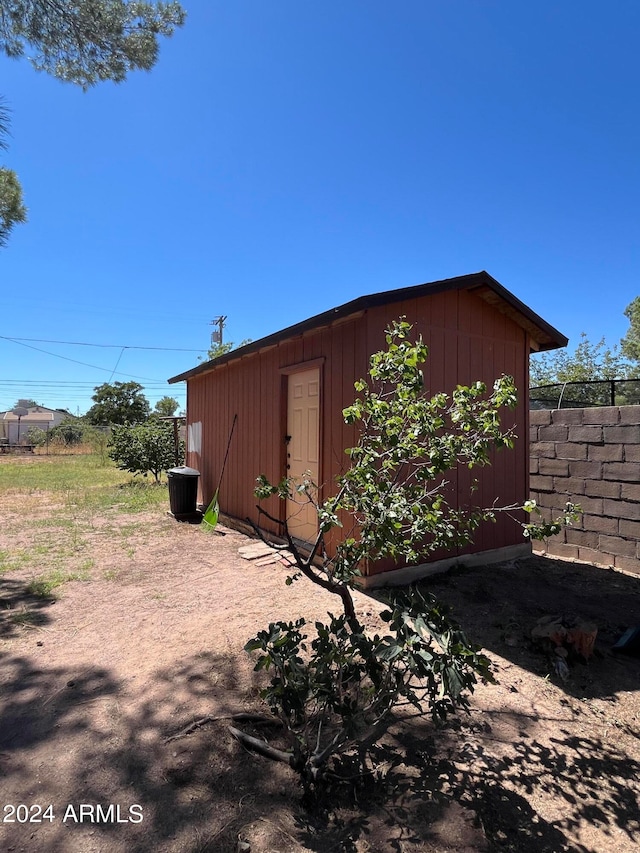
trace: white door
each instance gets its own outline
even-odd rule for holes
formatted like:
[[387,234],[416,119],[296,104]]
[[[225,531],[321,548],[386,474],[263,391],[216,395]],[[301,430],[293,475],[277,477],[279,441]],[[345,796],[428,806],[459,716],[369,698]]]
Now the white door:
[[[318,486],[319,474],[319,369],[315,368],[288,375],[288,400],[287,433],[289,437],[287,449],[287,474],[299,483],[307,477]],[[289,529],[292,536],[305,541],[313,541],[317,534],[318,527],[316,510],[304,494],[294,494],[294,500],[287,500],[287,517]],[[314,489],[313,496],[315,501],[316,493]]]

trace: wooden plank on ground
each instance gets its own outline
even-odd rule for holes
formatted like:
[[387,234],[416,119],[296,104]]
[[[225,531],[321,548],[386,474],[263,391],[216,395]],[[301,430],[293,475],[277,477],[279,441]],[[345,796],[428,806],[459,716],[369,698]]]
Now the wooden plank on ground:
[[272,553],[271,555],[255,560],[253,564],[258,567],[263,567],[269,565],[273,565],[277,563],[279,559],[278,555],[276,553]]
[[245,559],[252,560],[267,556],[275,553],[273,549],[264,543],[260,542],[246,546],[240,547],[238,551],[238,554]]

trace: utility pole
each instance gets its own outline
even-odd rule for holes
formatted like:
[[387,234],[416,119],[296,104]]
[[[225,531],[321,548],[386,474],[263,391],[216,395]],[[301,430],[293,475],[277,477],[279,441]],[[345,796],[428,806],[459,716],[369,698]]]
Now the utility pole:
[[210,322],[210,325],[218,328],[211,332],[211,343],[212,347],[222,345],[223,341],[223,330],[226,323],[227,317],[220,315]]

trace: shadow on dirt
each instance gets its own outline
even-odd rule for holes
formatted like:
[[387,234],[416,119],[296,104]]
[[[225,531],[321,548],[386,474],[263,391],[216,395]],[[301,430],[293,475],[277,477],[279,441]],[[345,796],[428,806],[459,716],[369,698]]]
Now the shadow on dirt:
[[[485,714],[481,725],[473,725],[466,716],[436,733],[429,722],[416,718],[401,720],[371,752],[365,784],[343,783],[302,800],[294,775],[288,769],[244,753],[227,731],[228,719],[209,721],[185,737],[165,742],[195,719],[190,710],[202,697],[222,719],[255,705],[255,694],[232,657],[206,653],[162,672],[141,689],[148,694],[135,718],[126,712],[126,685],[116,683],[101,667],[79,674],[57,669],[44,672],[23,659],[10,660],[10,680],[5,680],[0,722],[4,799],[10,786],[12,799],[32,801],[36,788],[40,802],[54,802],[59,818],[52,824],[11,830],[14,843],[24,831],[43,853],[89,849],[89,842],[107,844],[110,851],[203,853],[234,850],[239,836],[263,841],[255,850],[296,851],[302,846],[317,853],[459,849],[527,853],[594,852],[569,841],[566,833],[582,821],[599,822],[608,832],[627,833],[630,849],[639,842],[637,803],[628,783],[639,776],[640,765],[607,742],[579,738],[560,727],[551,748],[542,746],[527,731],[527,720],[514,719],[522,741],[503,745],[492,734],[493,715]],[[80,804],[119,804],[122,822],[80,824],[73,818],[62,824],[65,807]],[[534,791],[541,786],[564,807],[564,819],[549,821],[536,811]],[[55,762],[42,767],[37,748],[48,741],[57,745]],[[126,823],[131,805],[140,805],[144,818],[142,824]],[[361,768],[345,760],[338,771],[354,780]]]
[[[635,690],[640,682],[640,659],[611,653],[612,646],[628,628],[638,624],[640,619],[640,579],[602,568],[533,556],[529,558],[489,566],[455,570],[423,582],[422,588],[435,594],[438,599],[452,606],[455,619],[463,626],[468,637],[488,651],[493,651],[521,667],[544,677],[548,675],[568,693],[580,698],[608,697],[614,702],[616,691]],[[564,683],[552,672],[552,660],[531,641],[531,630],[542,616],[576,614],[586,621],[594,623],[598,630],[594,656],[588,664],[580,659],[570,660],[570,677]]]
[[0,580],[0,639],[7,639],[26,628],[37,628],[45,625],[51,620],[46,610],[55,603],[55,599],[34,594],[28,590],[28,585],[23,581],[12,580],[5,577]]
[[[298,792],[288,770],[246,755],[228,732],[231,714],[256,707],[255,689],[240,664],[229,655],[202,654],[156,674],[148,683],[133,686],[144,698],[133,717],[127,713],[127,694],[133,685],[115,682],[108,669],[96,667],[82,673],[36,666],[33,659],[5,657],[2,678],[0,712],[0,799],[4,802],[54,804],[55,820],[20,826],[0,826],[0,848],[12,842],[16,849],[37,849],[45,853],[108,848],[111,853],[146,853],[150,850],[190,852],[233,850],[241,828],[255,820],[268,820],[267,830],[275,837],[280,833],[274,816],[284,804],[289,815]],[[208,721],[190,735],[165,743],[167,739],[198,717],[192,709],[204,698],[215,720]],[[121,806],[108,822],[95,822],[95,809],[79,822],[79,805]],[[136,824],[137,810],[129,811],[132,805],[139,806],[144,819]],[[75,809],[63,819],[70,804]],[[285,849],[274,840],[273,849]]]
[[[561,730],[551,750],[524,735],[523,741],[515,746],[506,743],[504,753],[494,745],[491,752],[473,738],[464,724],[436,733],[425,720],[404,721],[388,732],[384,742],[372,748],[370,759],[379,770],[352,792],[347,788],[316,796],[310,808],[296,817],[300,841],[310,850],[325,853],[335,850],[356,853],[358,839],[365,839],[371,851],[452,850],[528,853],[602,853],[575,842],[570,833],[582,822],[599,824],[606,835],[625,838],[629,849],[636,849],[640,836],[640,825],[636,797],[630,785],[638,776],[640,764],[604,741],[577,738]],[[541,787],[558,801],[560,818],[547,820],[536,809],[535,791]]]
[[[409,791],[413,799],[434,790],[471,810],[484,831],[490,849],[540,852],[566,850],[587,850],[568,841],[565,832],[576,828],[580,822],[597,822],[611,835],[626,834],[630,849],[637,845],[640,826],[635,795],[631,785],[638,777],[640,764],[607,741],[576,737],[560,726],[549,747],[542,745],[525,729],[520,718],[513,721],[521,729],[522,741],[501,745],[500,739],[493,738],[491,723],[485,722],[480,732],[464,720],[449,733],[448,756],[438,763],[439,776],[435,781],[417,765],[413,769],[417,774],[418,784]],[[414,755],[424,741],[420,735],[421,722],[410,727],[401,727],[396,736],[394,747],[407,755]],[[546,821],[535,810],[537,789],[551,794],[559,809],[560,818],[552,822]]]
[[[95,669],[79,674],[60,669],[37,668],[31,659],[5,657],[3,661],[2,698],[0,709],[0,749],[5,757],[13,751],[27,750],[50,738],[58,737],[61,729],[68,734],[86,729],[89,725],[83,718],[81,706],[102,696],[115,693],[116,688],[106,670]],[[46,659],[46,648],[41,651]]]
[[[253,852],[299,853],[301,848],[321,853],[387,853],[435,853],[444,849],[528,853],[596,853],[574,842],[578,826],[590,823],[633,850],[640,842],[635,786],[640,764],[616,746],[615,728],[608,738],[580,737],[579,720],[562,711],[553,719],[554,735],[543,744],[537,738],[536,717],[494,709],[453,720],[437,733],[428,720],[403,719],[372,749],[364,784],[354,784],[362,768],[345,761],[339,771],[352,780],[305,799],[290,769],[245,753],[228,731],[229,717],[240,711],[261,710],[250,662],[242,652],[204,653],[183,659],[149,676],[117,681],[105,660],[82,672],[46,667],[46,640],[30,658],[5,656],[1,678],[0,727],[0,792],[3,802],[53,802],[57,820],[32,826],[0,826],[0,848],[36,849],[45,853],[80,853],[107,848],[111,853],[209,853],[235,850],[238,838],[249,839]],[[581,678],[595,696],[615,697],[616,689],[638,689],[638,662],[631,659],[614,665],[605,648],[638,609],[638,581],[582,566],[534,558],[496,567],[466,571],[431,581],[427,587],[453,606],[457,618],[477,642],[524,667],[544,674],[545,658],[528,644],[528,633],[540,614],[573,609],[599,625],[602,656],[575,670],[567,689],[583,690]],[[120,807],[120,821],[63,820],[67,807],[82,804]],[[167,740],[207,713],[214,717],[178,739]],[[135,824],[129,808],[139,805],[144,819]],[[515,647],[505,642],[506,627],[520,641]],[[252,734],[278,737],[255,728]],[[558,813],[548,814],[549,798]]]

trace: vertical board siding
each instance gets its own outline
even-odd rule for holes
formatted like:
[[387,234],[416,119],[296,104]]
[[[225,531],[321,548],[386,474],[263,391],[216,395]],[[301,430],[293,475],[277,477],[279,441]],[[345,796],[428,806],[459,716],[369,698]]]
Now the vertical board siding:
[[[472,293],[455,290],[372,308],[354,319],[316,330],[223,365],[188,381],[188,423],[202,422],[202,453],[188,452],[187,464],[201,471],[200,501],[208,504],[217,486],[234,414],[239,416],[220,493],[221,511],[240,519],[249,518],[271,533],[279,532],[278,525],[258,516],[253,490],[256,476],[263,473],[274,483],[285,474],[286,377],[281,370],[321,358],[320,375],[321,396],[319,477],[325,498],[335,490],[336,479],[349,463],[344,450],[356,442],[356,428],[346,425],[341,411],[355,399],[354,380],[366,377],[370,355],[385,346],[385,328],[402,315],[414,324],[413,335],[421,334],[430,351],[424,370],[427,393],[450,392],[458,385],[480,380],[491,388],[495,379],[504,373],[513,375],[520,394],[516,412],[506,411],[503,426],[516,422],[518,437],[515,450],[494,453],[491,466],[470,471],[465,467],[447,474],[449,499],[455,506],[521,503],[527,496],[527,396],[529,340],[522,327]],[[502,515],[495,525],[483,525],[472,546],[465,550],[480,551],[522,542],[520,527]],[[283,505],[277,498],[270,498],[263,507],[276,518],[282,517]],[[368,567],[371,574],[396,566],[384,564]],[[479,490],[470,496],[470,485],[477,477]],[[452,555],[444,550],[432,556],[436,559]]]
[[[441,391],[451,393],[458,384],[468,385],[477,380],[484,381],[490,393],[494,381],[503,374],[513,375],[519,392],[518,409],[503,411],[503,427],[517,425],[516,434],[523,433],[527,422],[526,399],[529,341],[520,326],[473,294],[463,291],[454,291],[421,298],[414,307],[407,302],[382,307],[368,312],[367,320],[370,325],[368,337],[371,347],[379,339],[379,331],[403,313],[414,324],[413,335],[421,334],[429,349],[429,357],[424,367],[425,385],[430,396]],[[465,466],[447,473],[446,498],[455,506],[477,506],[508,505],[526,500],[527,442],[519,437],[515,448],[492,453],[490,466],[470,470]],[[520,528],[506,514],[498,514],[496,522],[482,525],[475,535],[473,543],[458,553],[483,551],[523,542]],[[431,555],[434,561],[452,555],[443,549]],[[471,493],[473,480],[478,480],[478,489]]]

